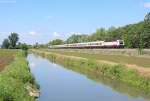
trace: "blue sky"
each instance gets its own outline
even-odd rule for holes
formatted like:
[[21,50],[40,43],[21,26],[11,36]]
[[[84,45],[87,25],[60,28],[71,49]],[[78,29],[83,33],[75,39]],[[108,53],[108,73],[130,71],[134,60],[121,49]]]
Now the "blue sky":
[[58,38],[65,39],[74,33],[80,34],[81,33],[85,34],[89,34],[95,31],[100,27],[109,28],[110,26],[114,26],[116,27],[134,23],[138,22],[143,20],[145,15],[149,12],[150,12],[150,0],[0,0],[0,44],[10,33],[11,32],[15,32],[19,33],[21,43],[22,42],[26,42],[32,44],[36,42],[43,43],[45,43],[53,39]]

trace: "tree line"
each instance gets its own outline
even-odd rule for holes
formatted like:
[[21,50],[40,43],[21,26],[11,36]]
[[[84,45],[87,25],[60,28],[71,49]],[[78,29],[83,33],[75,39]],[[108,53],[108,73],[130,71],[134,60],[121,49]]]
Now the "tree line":
[[7,37],[9,38],[4,39],[4,42],[3,40],[1,48],[6,49],[20,49],[27,50],[28,49],[28,45],[26,43],[22,43],[18,42],[19,40],[19,35],[18,34],[13,32],[14,33],[12,33]]
[[131,24],[121,27],[116,28],[112,26],[107,30],[103,28],[99,28],[96,32],[89,35],[84,34],[82,35],[77,35],[75,34],[71,36],[66,40],[56,39],[49,42],[49,45],[54,45],[63,44],[68,43],[66,44],[73,43],[87,42],[92,41],[97,41],[101,40],[106,41],[112,41],[120,39],[125,41],[125,47],[128,48],[150,48],[150,13],[148,13],[145,17],[143,21],[140,22],[135,24]]

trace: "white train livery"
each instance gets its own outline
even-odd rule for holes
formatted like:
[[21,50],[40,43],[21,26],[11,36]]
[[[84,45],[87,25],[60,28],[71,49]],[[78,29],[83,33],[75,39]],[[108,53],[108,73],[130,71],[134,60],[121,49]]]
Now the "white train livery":
[[72,48],[76,49],[81,48],[123,48],[124,46],[124,41],[122,40],[118,40],[109,42],[103,41],[99,41],[91,42],[77,43],[68,44],[58,45],[53,45],[49,46],[49,48],[54,49],[65,49],[70,48],[68,49]]

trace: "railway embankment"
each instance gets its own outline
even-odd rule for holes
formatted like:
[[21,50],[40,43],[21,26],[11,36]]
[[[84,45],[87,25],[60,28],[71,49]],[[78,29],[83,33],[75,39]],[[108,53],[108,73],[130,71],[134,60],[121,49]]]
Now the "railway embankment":
[[[37,89],[38,86],[37,85],[35,82],[34,78],[30,71],[28,67],[28,62],[26,60],[26,56],[24,52],[23,51],[15,50],[17,51],[13,54],[14,58],[12,61],[12,62],[5,66],[5,68],[0,74],[0,101],[35,101],[35,98],[29,95],[29,93],[27,89],[25,88],[29,86],[35,89]],[[7,53],[5,52],[6,54],[4,55],[7,55]],[[7,61],[6,59],[5,61]]]
[[143,49],[142,51],[142,55],[140,54],[139,56],[139,50],[137,49],[46,49],[49,50],[56,51],[60,51],[75,52],[81,53],[96,54],[103,54],[118,55],[122,55],[135,56],[144,57],[148,57],[149,56],[150,58],[150,49]]
[[[150,79],[149,72],[145,75],[141,75],[145,73],[140,73],[140,71],[136,68],[140,68],[141,67],[133,68],[127,67],[127,65],[121,64],[119,63],[109,62],[101,60],[89,58],[87,58],[80,56],[71,55],[63,53],[56,52],[43,50],[32,50],[32,52],[48,58],[49,59],[53,62],[57,63],[69,68],[69,69],[73,69],[72,68],[76,70],[81,69],[84,71],[82,72],[88,72],[93,73],[98,75],[96,76],[102,76],[107,77],[111,79],[118,80],[127,84],[133,86],[144,89],[150,90]],[[149,70],[149,68],[146,69]],[[145,72],[147,72],[146,70]]]

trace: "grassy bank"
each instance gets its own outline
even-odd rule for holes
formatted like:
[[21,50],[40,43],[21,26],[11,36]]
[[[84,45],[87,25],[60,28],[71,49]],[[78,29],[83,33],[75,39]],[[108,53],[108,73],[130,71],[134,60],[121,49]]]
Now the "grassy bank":
[[[129,56],[127,55],[132,56],[137,56],[143,57],[147,56],[145,57],[150,56],[150,49],[143,49],[142,52],[143,50],[142,54],[139,54],[139,53],[138,49],[127,49],[123,48],[125,49],[59,49],[57,50],[63,51],[72,52],[84,53],[97,54],[103,54],[116,55],[120,55]],[[56,49],[50,49],[55,51]],[[47,50],[49,50],[48,48]]]
[[0,101],[32,101],[36,100],[34,98],[29,96],[28,92],[25,87],[30,84],[36,85],[35,84],[34,79],[32,75],[29,70],[27,60],[26,62],[26,57],[24,52],[22,51],[16,51],[14,55],[14,59],[13,62],[12,62],[7,66],[5,68],[0,74]]
[[95,60],[84,58],[72,56],[67,55],[63,55],[56,53],[43,51],[37,50],[32,50],[33,52],[44,56],[48,58],[52,61],[63,65],[69,68],[76,70],[80,69],[84,73],[91,72],[89,73],[97,74],[97,76],[104,76],[109,78],[113,80],[118,80],[125,83],[130,85],[133,86],[141,88],[150,90],[150,79],[148,77],[144,77],[138,74],[138,72],[134,70],[126,68],[124,65],[116,64],[108,64],[99,62]]
[[101,51],[100,49],[99,53],[93,53],[95,52],[91,50],[91,52],[89,51],[86,52],[85,50],[81,51],[83,50],[77,50],[79,51],[73,50],[61,50],[57,49],[59,50],[55,49],[57,50],[46,50],[44,51],[48,51],[56,53],[63,54],[71,56],[75,56],[80,57],[93,59],[98,60],[103,60],[113,62],[115,63],[126,64],[134,65],[142,67],[148,67],[146,68],[150,67],[150,57],[141,57],[135,56],[125,55],[117,54],[117,52],[114,54],[101,52]]

